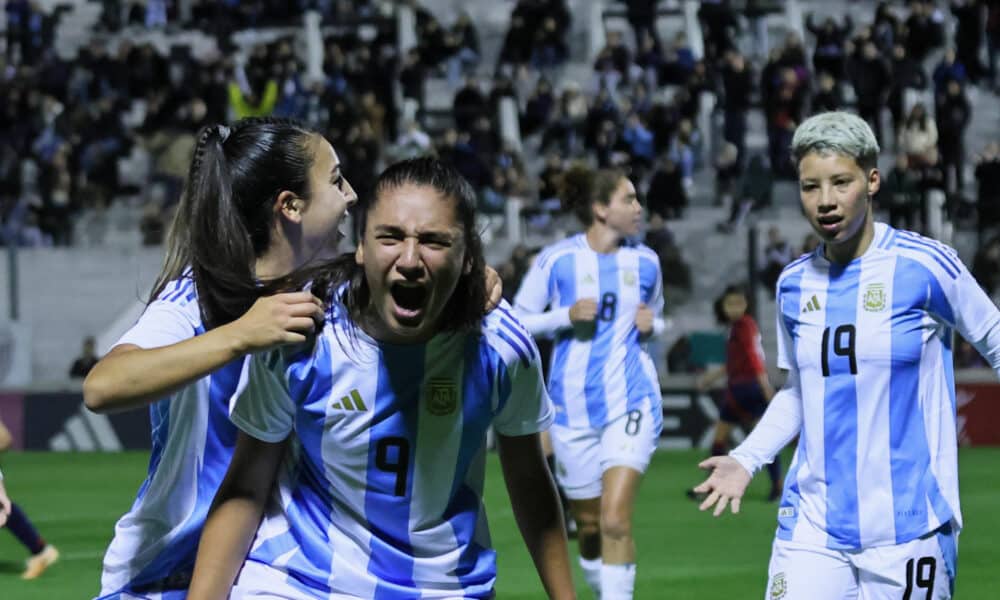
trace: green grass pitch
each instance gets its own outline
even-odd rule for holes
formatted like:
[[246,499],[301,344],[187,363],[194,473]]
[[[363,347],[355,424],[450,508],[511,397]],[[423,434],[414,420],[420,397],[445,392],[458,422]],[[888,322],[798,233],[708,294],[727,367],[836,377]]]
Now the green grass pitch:
[[[639,555],[635,597],[642,599],[699,600],[764,599],[765,575],[775,523],[776,505],[764,502],[766,476],[756,478],[741,515],[715,519],[698,511],[682,492],[701,477],[694,465],[703,455],[698,452],[662,452],[657,454],[643,483],[636,510],[635,529]],[[70,600],[92,598],[98,590],[101,560],[117,518],[128,509],[146,471],[146,453],[99,454],[15,453],[2,457],[10,495],[24,507],[46,538],[60,549],[63,558],[39,579],[28,583],[19,579],[25,552],[8,533],[0,533],[0,597],[4,600]],[[966,527],[960,541],[957,598],[996,598],[997,565],[1000,559],[1000,448],[963,449],[960,454],[962,496]],[[495,457],[490,458],[487,488],[487,508],[499,559],[498,596],[501,600],[545,598],[520,540],[506,496]],[[576,576],[581,598],[590,598],[577,571]]]

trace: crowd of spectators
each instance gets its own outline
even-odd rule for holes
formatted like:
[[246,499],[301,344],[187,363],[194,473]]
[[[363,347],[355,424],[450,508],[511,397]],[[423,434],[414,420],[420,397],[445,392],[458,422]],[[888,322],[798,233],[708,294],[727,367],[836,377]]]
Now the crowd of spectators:
[[[794,179],[794,169],[788,150],[796,125],[815,112],[840,109],[854,110],[870,123],[884,150],[896,156],[895,165],[885,173],[886,185],[875,201],[895,225],[921,231],[927,226],[927,196],[936,190],[946,194],[948,215],[956,219],[972,213],[984,237],[1000,224],[1000,200],[995,171],[996,152],[988,148],[969,165],[967,133],[973,109],[969,96],[971,85],[988,94],[996,89],[1000,6],[983,0],[879,2],[872,16],[805,17],[806,41],[790,31],[777,40],[768,40],[764,16],[781,3],[746,2],[743,15],[726,0],[703,1],[698,14],[704,42],[704,56],[696,58],[683,28],[661,39],[663,31],[653,26],[658,3],[641,0],[625,2],[633,40],[624,31],[608,30],[605,47],[596,54],[591,80],[556,86],[545,69],[535,69],[520,102],[522,135],[538,137],[541,150],[569,160],[585,157],[600,166],[628,166],[651,211],[666,221],[683,217],[692,189],[693,176],[698,169],[714,169],[717,202],[730,204],[730,218],[718,228],[727,232],[740,225],[750,211],[770,206],[774,179]],[[714,97],[723,141],[715,157],[705,157],[705,141],[713,132],[700,129],[705,94]],[[766,151],[746,147],[750,113],[758,110],[763,114],[767,139]],[[554,164],[546,160],[537,198],[543,204]],[[987,40],[986,61],[981,60],[983,38]],[[975,182],[969,181],[966,172],[975,172]],[[739,43],[746,34],[750,44]]]
[[[164,224],[181,191],[198,129],[207,123],[224,122],[250,116],[274,115],[299,119],[327,135],[338,148],[356,189],[363,193],[373,182],[383,144],[396,135],[396,109],[392,91],[396,69],[394,20],[387,27],[339,28],[325,37],[322,78],[309,82],[292,34],[251,47],[242,61],[230,51],[194,57],[189,47],[175,44],[167,55],[160,53],[152,43],[132,43],[127,36],[96,36],[69,61],[59,57],[49,39],[36,48],[34,37],[16,35],[21,23],[33,21],[34,4],[14,2],[7,5],[8,39],[0,70],[0,211],[3,223],[1,242],[25,245],[68,245],[73,242],[74,214],[85,208],[103,209],[120,195],[143,195],[146,203],[140,227],[145,243],[156,244],[162,239]],[[199,10],[226,11],[238,23],[283,24],[289,15],[279,2],[238,3],[194,3],[193,23],[199,22]],[[367,2],[350,3],[354,19],[363,19],[371,8]],[[328,11],[343,10],[345,2],[322,3]],[[154,10],[154,1],[142,4],[145,11]]]
[[[747,0],[739,13],[728,0],[703,1],[698,13],[705,53],[697,57],[686,30],[658,27],[656,0],[625,1],[629,32],[609,29],[587,80],[566,81],[561,68],[570,58],[572,16],[565,0],[516,0],[496,64],[485,65],[476,24],[465,12],[444,23],[416,0],[403,0],[413,12],[417,45],[400,56],[391,13],[396,3],[374,0],[223,1],[103,0],[99,36],[72,60],[59,58],[52,44],[60,10],[47,15],[27,0],[6,3],[7,35],[0,91],[0,193],[3,241],[28,245],[73,243],[73,214],[84,207],[104,207],[121,194],[149,194],[140,229],[147,244],[161,240],[166,217],[178,197],[197,129],[203,124],[255,115],[293,116],[325,133],[337,149],[357,191],[365,193],[384,161],[432,151],[456,166],[479,191],[483,213],[502,215],[511,196],[523,200],[529,223],[544,228],[561,212],[555,189],[560,172],[572,159],[628,168],[651,212],[648,237],[678,289],[690,289],[691,277],[668,226],[685,215],[698,170],[713,170],[715,203],[731,207],[721,232],[739,227],[750,212],[771,205],[774,181],[795,176],[787,149],[795,126],[814,111],[852,108],[871,123],[883,147],[897,156],[877,200],[895,224],[919,230],[926,223],[925,198],[931,189],[947,192],[953,212],[975,207],[984,248],[1000,223],[1000,158],[994,145],[969,159],[965,134],[972,116],[968,86],[992,90],[997,80],[995,56],[1000,52],[1000,7],[984,0],[881,2],[870,19],[856,13],[839,19],[806,15],[806,40],[792,33],[768,37],[766,14],[781,9],[781,2]],[[321,80],[307,80],[294,33],[251,49],[238,61],[232,33],[247,28],[296,26],[305,9],[318,10],[326,32]],[[219,53],[196,57],[178,46],[167,55],[114,33],[134,28],[196,29],[214,37]],[[510,98],[518,109],[522,137],[540,160],[528,160],[500,134],[499,107]],[[443,120],[427,97],[430,79],[446,80],[453,101]],[[758,150],[747,145],[752,112],[762,114],[768,145]],[[139,164],[146,155],[154,195],[120,163]],[[706,156],[713,133],[698,125],[716,118],[722,143]],[[703,115],[706,95],[714,99],[715,115]],[[390,26],[344,26],[383,19]],[[395,83],[405,102],[396,106]],[[516,256],[506,268],[519,271]]]

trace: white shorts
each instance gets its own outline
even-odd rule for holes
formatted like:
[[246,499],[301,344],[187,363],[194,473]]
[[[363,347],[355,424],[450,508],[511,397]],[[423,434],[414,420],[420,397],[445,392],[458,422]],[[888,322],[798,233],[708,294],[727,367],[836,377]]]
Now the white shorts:
[[768,573],[768,583],[764,600],[897,600],[904,598],[915,600],[946,600],[952,597],[957,555],[957,537],[948,525],[917,540],[897,545],[876,547],[853,551],[843,551],[777,539],[774,543]]
[[573,500],[582,500],[600,497],[602,492],[602,476],[604,471],[614,466],[625,466],[644,474],[655,448],[659,432],[655,424],[648,402],[644,402],[641,409],[631,411],[606,424],[603,429],[590,429],[570,428],[557,425],[551,426],[550,433],[556,460],[556,476],[567,497]]

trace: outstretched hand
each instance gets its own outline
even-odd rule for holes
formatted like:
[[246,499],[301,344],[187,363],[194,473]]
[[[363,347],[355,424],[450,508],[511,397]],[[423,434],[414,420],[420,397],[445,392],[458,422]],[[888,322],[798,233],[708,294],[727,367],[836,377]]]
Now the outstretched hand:
[[731,509],[734,514],[739,513],[741,499],[751,479],[750,473],[736,460],[728,456],[715,456],[702,461],[698,467],[710,471],[708,478],[692,490],[695,492],[709,494],[699,506],[699,510],[704,511],[715,505],[713,515],[717,517],[722,514],[731,501]]

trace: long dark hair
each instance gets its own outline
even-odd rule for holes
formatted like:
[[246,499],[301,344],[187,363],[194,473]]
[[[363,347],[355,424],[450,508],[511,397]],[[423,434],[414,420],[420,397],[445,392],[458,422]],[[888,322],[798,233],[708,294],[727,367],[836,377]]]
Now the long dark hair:
[[[358,242],[363,243],[369,213],[384,195],[405,185],[427,186],[433,188],[445,199],[454,202],[456,219],[462,227],[465,246],[465,262],[463,272],[451,297],[441,314],[444,318],[440,326],[443,331],[475,331],[480,327],[486,311],[485,264],[482,242],[475,223],[476,194],[473,188],[459,172],[449,165],[433,157],[420,157],[395,163],[387,168],[377,179],[371,197],[361,198],[352,210]],[[333,300],[342,306],[353,323],[362,323],[370,303],[371,297],[363,266],[355,264],[354,253],[346,254],[323,266],[314,267],[300,273],[296,281],[289,281],[287,287],[298,287],[305,279],[313,279],[312,291],[319,297]],[[334,297],[345,283],[347,284],[339,298]]]
[[310,198],[309,175],[314,158],[308,141],[317,133],[293,121],[269,118],[247,118],[231,126],[213,125],[201,130],[193,155],[186,185],[168,234],[166,258],[149,298],[152,303],[170,281],[185,277],[193,279],[197,290],[203,322],[208,330],[241,317],[265,290],[255,282],[254,263],[270,246],[274,219],[273,204],[279,193],[287,190],[304,199]]
[[626,173],[620,169],[608,168],[594,170],[581,163],[572,165],[562,176],[558,186],[558,195],[564,209],[572,210],[584,226],[588,227],[594,222],[593,203],[598,202],[606,205],[610,203],[611,197],[621,180],[627,177]]
[[723,308],[724,301],[727,296],[737,294],[743,296],[745,301],[749,302],[749,296],[746,286],[741,284],[733,284],[727,286],[721,294],[716,299],[713,304],[713,309],[718,323],[723,325],[730,324],[729,320]]
[[[929,118],[926,108],[923,104],[918,102],[911,109],[905,120],[904,127],[909,128],[915,125],[919,127],[921,131],[926,131],[928,127],[928,122]],[[920,114],[918,116],[917,113],[919,107]]]

